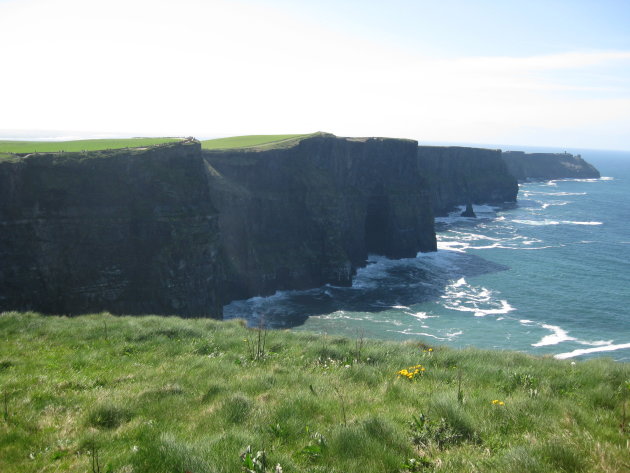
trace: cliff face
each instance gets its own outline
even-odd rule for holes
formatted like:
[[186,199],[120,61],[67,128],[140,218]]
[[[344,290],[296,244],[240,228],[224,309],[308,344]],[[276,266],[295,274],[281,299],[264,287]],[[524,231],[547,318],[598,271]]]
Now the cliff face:
[[516,201],[518,186],[516,179],[509,173],[506,164],[501,158],[501,151],[477,148],[455,147],[419,146],[417,152],[419,167],[430,184],[434,211],[436,215],[444,215],[459,205],[464,205],[468,203],[481,204],[499,204]]
[[436,247],[433,219],[427,188],[417,169],[416,142],[407,140],[338,138],[331,135],[321,135],[302,140],[295,146],[286,149],[209,151],[203,153],[208,171],[212,199],[220,211],[219,223],[222,241],[232,275],[229,286],[231,297],[247,297],[257,294],[266,294],[279,289],[307,288],[324,284],[349,285],[355,269],[365,263],[368,253],[372,252],[395,258],[415,256],[418,251],[434,251]]
[[526,153],[518,151],[508,151],[502,153],[503,159],[506,163],[510,173],[515,176],[518,180],[535,179],[588,178],[599,178],[600,174],[595,167],[583,160],[580,155],[575,155],[564,153]]
[[114,313],[144,314],[219,315],[222,307],[221,284],[225,278],[218,233],[217,211],[211,203],[199,143],[188,142],[147,149],[100,152],[34,155],[11,162],[0,162],[0,309],[31,309],[46,313],[71,314],[108,310]]
[[105,310],[115,313],[200,315],[220,316],[223,305],[233,299],[271,293],[278,289],[308,288],[327,283],[349,285],[356,267],[364,265],[369,251],[397,258],[437,249],[428,189],[418,171],[415,141],[384,139],[345,139],[319,134],[283,149],[202,152],[198,142],[192,141],[143,149],[79,153],[39,154],[0,162],[0,310],[36,310],[46,313],[75,314]]

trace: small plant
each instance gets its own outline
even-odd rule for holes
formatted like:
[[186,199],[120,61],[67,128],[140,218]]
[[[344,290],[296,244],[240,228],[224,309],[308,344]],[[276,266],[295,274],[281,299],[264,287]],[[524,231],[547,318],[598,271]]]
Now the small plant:
[[5,391],[3,394],[3,417],[5,422],[8,422],[9,417],[8,402],[8,392]]
[[346,406],[346,402],[344,397],[341,393],[339,389],[336,387],[334,387],[334,390],[338,396],[340,400],[343,418],[344,427],[347,427]]
[[327,445],[325,437],[319,432],[316,432],[311,436],[312,440],[308,445],[301,449],[299,453],[304,456],[308,458],[310,461],[314,461],[320,458]]
[[263,359],[266,355],[265,348],[268,331],[264,323],[264,318],[261,318],[259,322],[259,327],[255,329],[256,335],[253,340],[246,338],[243,340],[247,343],[248,351],[249,355],[252,360],[257,361]]
[[427,416],[421,413],[419,417],[413,416],[410,425],[412,437],[412,443],[426,449],[433,446],[441,450],[447,447],[460,443],[463,439],[464,435],[451,426],[445,418],[442,418],[438,421],[434,421]]
[[240,456],[241,460],[241,469],[246,473],[282,473],[283,471],[280,464],[276,464],[273,470],[267,470],[267,460],[265,451],[263,450],[257,451],[254,455],[251,446],[247,446],[245,452]]
[[113,429],[126,422],[131,419],[132,415],[129,411],[123,408],[107,404],[105,405],[98,406],[91,411],[88,416],[88,424],[94,427],[108,429]]
[[99,454],[100,446],[95,438],[91,437],[86,441],[83,445],[87,452],[90,458],[91,469],[92,473],[101,473],[101,467],[100,463]]
[[491,404],[497,406],[503,406],[505,405],[504,401],[501,401],[496,399],[491,401]]
[[462,389],[462,373],[460,369],[458,372],[458,387],[457,398],[459,405],[463,404],[464,400],[464,395]]
[[513,373],[504,388],[507,393],[512,393],[516,388],[521,388],[528,392],[531,398],[538,396],[539,380],[531,374],[525,373]]
[[433,468],[433,463],[425,456],[417,458],[411,458],[405,461],[401,467],[401,473],[413,473],[420,472],[428,468]]
[[287,433],[285,429],[278,423],[274,424],[276,425],[272,424],[268,426],[267,431],[272,435],[277,438],[281,438],[287,436]]
[[404,377],[411,381],[418,377],[423,376],[426,370],[422,365],[417,365],[400,370],[396,373],[399,377]]
[[364,344],[365,338],[365,330],[360,330],[362,331],[357,330],[357,337],[355,341],[355,361],[360,363],[361,359],[361,352]]

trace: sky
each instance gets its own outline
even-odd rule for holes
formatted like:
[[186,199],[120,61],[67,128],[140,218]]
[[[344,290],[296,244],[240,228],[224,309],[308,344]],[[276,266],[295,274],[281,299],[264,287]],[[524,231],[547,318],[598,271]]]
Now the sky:
[[630,0],[587,0],[439,0],[346,0],[248,0],[0,0],[0,137],[194,136],[202,138],[236,135],[329,132],[342,136],[388,136],[418,139],[421,143],[450,142],[630,150]]

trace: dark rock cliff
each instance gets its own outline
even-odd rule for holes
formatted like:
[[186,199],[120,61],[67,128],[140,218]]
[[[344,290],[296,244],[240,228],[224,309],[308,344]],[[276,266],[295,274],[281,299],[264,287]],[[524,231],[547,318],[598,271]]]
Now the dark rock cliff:
[[217,212],[211,202],[199,142],[191,142],[143,149],[99,152],[31,155],[11,162],[0,162],[0,309],[31,309],[46,313],[73,314],[106,310],[115,313],[140,314],[220,315],[223,303],[221,285],[225,278],[219,238]]
[[518,191],[518,185],[516,180],[508,171],[506,164],[501,158],[501,151],[481,148],[426,146],[419,146],[417,152],[419,167],[430,184],[434,211],[436,215],[444,215],[459,205],[465,205],[469,203],[480,204],[502,204],[506,202],[515,202]]
[[139,314],[143,313],[220,316],[223,305],[232,299],[270,293],[278,289],[306,288],[328,283],[348,285],[356,268],[364,265],[369,251],[397,258],[437,249],[430,198],[417,167],[416,141],[385,139],[347,139],[319,134],[285,148],[202,152],[198,142],[192,141],[143,149],[79,153],[40,154],[0,161],[0,310],[36,310],[46,313],[75,314],[105,310],[115,313]]
[[581,155],[574,155],[566,153],[526,153],[518,151],[508,151],[501,154],[508,167],[510,173],[515,176],[518,180],[535,179],[540,179],[545,180],[550,179],[573,178],[600,178],[600,173],[596,168],[581,158]]
[[374,138],[364,139],[340,138],[330,135],[321,134],[304,140],[286,149],[206,151],[204,155],[208,170],[212,200],[220,210],[219,224],[223,244],[231,272],[230,297],[240,298],[260,294],[267,294],[279,289],[307,288],[324,284],[349,285],[355,269],[365,264],[368,253],[376,253],[395,258],[415,256],[418,251],[434,251],[436,247],[433,219],[427,187],[417,168],[416,141]]

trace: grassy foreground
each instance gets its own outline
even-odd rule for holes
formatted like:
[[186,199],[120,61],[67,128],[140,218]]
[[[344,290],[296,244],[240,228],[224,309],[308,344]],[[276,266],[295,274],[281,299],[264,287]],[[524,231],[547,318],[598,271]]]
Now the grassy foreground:
[[630,392],[629,365],[602,359],[574,363],[510,352],[433,348],[418,342],[405,344],[280,331],[264,332],[245,328],[237,322],[153,317],[115,317],[105,314],[69,318],[13,313],[0,314],[0,469],[3,473],[56,471],[140,473],[267,472],[522,472],[624,472],[630,469],[627,402]]
[[128,138],[126,139],[96,139],[65,141],[12,141],[0,140],[0,154],[46,152],[57,152],[62,151],[69,152],[96,151],[110,149],[116,149],[151,146],[166,143],[181,141],[181,138]]

